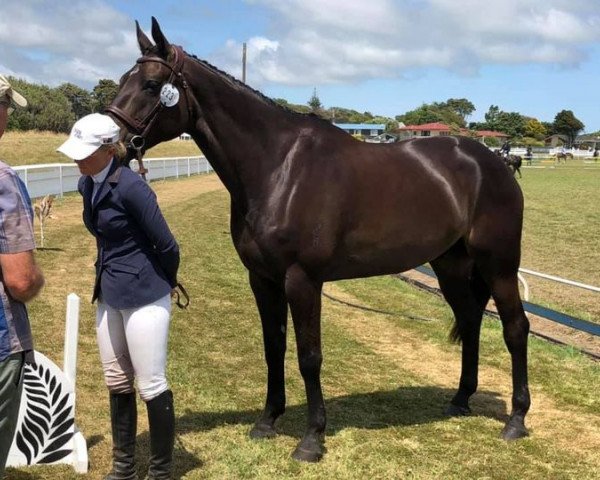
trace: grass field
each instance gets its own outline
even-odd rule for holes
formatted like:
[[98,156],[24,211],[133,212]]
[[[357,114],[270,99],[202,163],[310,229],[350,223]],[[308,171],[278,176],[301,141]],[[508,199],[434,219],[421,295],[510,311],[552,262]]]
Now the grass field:
[[[522,250],[522,267],[596,286],[600,286],[600,217],[600,169],[589,169],[562,166],[554,169],[529,169],[524,171],[524,175],[520,182],[525,196],[525,217]],[[543,280],[526,277],[531,284],[532,300],[592,321],[600,322],[600,294]]]
[[[9,131],[4,134],[0,142],[0,159],[12,166],[51,163],[66,163],[71,162],[67,157],[55,150],[68,138],[67,134],[58,134],[50,132],[15,132]],[[173,140],[158,145],[146,152],[146,157],[164,157],[193,156],[200,155],[200,151],[194,141],[185,141]]]
[[[325,291],[348,301],[399,313],[393,317],[356,310],[324,299],[323,311],[324,368],[322,377],[328,415],[327,454],[318,465],[296,463],[289,457],[304,429],[306,414],[304,390],[298,368],[292,328],[288,337],[287,376],[288,410],[278,424],[279,437],[269,441],[251,441],[247,435],[264,402],[266,376],[260,326],[245,271],[233,249],[228,230],[228,196],[214,174],[182,180],[152,183],[165,214],[182,248],[181,279],[193,298],[189,311],[175,311],[170,335],[169,378],[175,395],[177,423],[176,478],[202,479],[275,478],[325,479],[403,478],[412,479],[600,479],[600,400],[597,387],[600,376],[600,365],[568,348],[560,347],[532,338],[530,344],[530,377],[533,406],[527,420],[532,436],[509,444],[497,439],[510,406],[510,364],[498,322],[486,318],[483,328],[479,391],[473,399],[474,416],[449,420],[440,414],[456,388],[460,367],[460,349],[445,340],[453,316],[444,301],[389,277],[328,283]],[[56,201],[54,216],[46,225],[47,249],[36,254],[47,276],[47,287],[30,308],[37,348],[60,364],[62,355],[65,297],[71,290],[82,297],[78,368],[77,424],[88,441],[90,461],[89,479],[101,479],[109,469],[111,447],[108,403],[94,337],[94,311],[88,300],[91,292],[95,244],[81,223],[81,199],[73,195]],[[522,182],[527,202],[523,265],[598,285],[600,170],[525,170]],[[80,478],[67,467],[40,467],[8,471],[8,480]],[[580,301],[578,292],[560,299],[572,311],[594,313],[598,300]],[[138,437],[140,468],[143,473],[148,452],[147,423],[141,409]],[[539,286],[532,290],[550,303],[556,303],[564,288]],[[430,319],[426,321],[408,320],[407,314]]]

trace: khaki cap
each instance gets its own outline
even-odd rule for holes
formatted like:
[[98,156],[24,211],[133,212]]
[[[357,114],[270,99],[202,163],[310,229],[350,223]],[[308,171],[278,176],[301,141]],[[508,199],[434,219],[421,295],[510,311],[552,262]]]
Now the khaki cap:
[[18,106],[23,107],[23,108],[27,106],[27,100],[23,96],[13,89],[9,82],[5,76],[0,74],[0,101],[4,100],[4,97],[8,97],[8,100]]

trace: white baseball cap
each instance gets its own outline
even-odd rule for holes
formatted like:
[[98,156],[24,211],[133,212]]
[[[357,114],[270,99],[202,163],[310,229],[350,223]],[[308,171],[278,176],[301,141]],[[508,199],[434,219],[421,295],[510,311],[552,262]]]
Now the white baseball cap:
[[118,142],[120,134],[120,128],[109,115],[94,113],[83,117],[74,124],[71,130],[69,138],[56,150],[76,161],[82,160],[93,154],[99,148],[104,145],[110,145]]

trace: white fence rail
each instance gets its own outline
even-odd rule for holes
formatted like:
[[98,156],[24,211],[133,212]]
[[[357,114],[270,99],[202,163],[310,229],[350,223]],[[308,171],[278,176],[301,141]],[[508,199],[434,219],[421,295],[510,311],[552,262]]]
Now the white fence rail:
[[[533,151],[533,158],[546,158],[556,156],[556,154],[562,152],[562,149],[560,147],[550,148],[546,147],[546,148],[535,147]],[[593,158],[593,150],[566,149],[564,153],[572,154],[574,158]],[[518,155],[524,157],[526,154],[526,148],[522,147],[513,147],[510,152],[511,154]],[[500,147],[488,147],[493,151]]]
[[[47,195],[57,195],[62,197],[64,193],[76,191],[80,175],[77,165],[73,163],[59,163],[36,165],[18,166],[13,168],[26,185],[31,197],[35,198]],[[150,158],[144,159],[144,164],[149,171],[146,176],[148,180],[175,178],[197,174],[208,173],[214,169],[203,155],[193,157],[178,157]],[[132,169],[137,170],[137,161],[133,160],[131,164]]]
[[567,279],[556,276],[534,271],[529,269],[521,268],[520,267],[519,272],[560,283],[600,293],[600,287],[598,287]]

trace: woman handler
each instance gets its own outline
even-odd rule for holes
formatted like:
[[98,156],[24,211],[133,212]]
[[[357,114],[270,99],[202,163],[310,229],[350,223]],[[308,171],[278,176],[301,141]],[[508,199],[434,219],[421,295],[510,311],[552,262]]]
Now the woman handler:
[[98,300],[96,319],[97,338],[106,384],[109,389],[113,444],[113,469],[105,480],[121,480],[138,479],[134,461],[137,417],[134,383],[136,378],[140,397],[146,402],[150,429],[151,450],[148,479],[171,479],[174,436],[173,397],[165,378],[168,332],[171,308],[170,294],[176,285],[179,262],[179,248],[158,206],[155,194],[139,175],[119,163],[126,150],[119,140],[119,127],[109,116],[95,113],[82,118],[74,124],[69,139],[57,149],[76,162],[82,175],[77,186],[83,198],[83,221],[97,243],[96,278],[91,302]]

